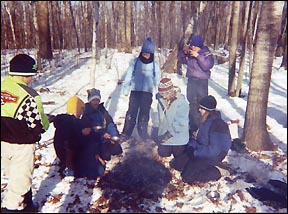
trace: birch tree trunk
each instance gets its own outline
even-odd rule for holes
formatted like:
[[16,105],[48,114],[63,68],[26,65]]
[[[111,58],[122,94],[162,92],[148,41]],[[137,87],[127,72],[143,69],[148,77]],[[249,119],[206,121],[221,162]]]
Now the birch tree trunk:
[[249,89],[248,100],[246,110],[244,128],[242,139],[246,142],[247,148],[253,151],[266,151],[273,150],[274,146],[270,138],[266,125],[268,98],[271,79],[272,67],[280,27],[282,11],[285,2],[277,1],[263,1],[259,20],[258,29],[256,35],[256,41],[254,58]]
[[90,87],[93,88],[95,87],[95,77],[98,58],[97,55],[97,47],[98,49],[97,40],[97,28],[99,17],[99,3],[98,1],[94,1],[92,2],[93,6],[93,14],[94,12],[93,21],[93,32],[92,47],[92,51],[93,65],[90,74]]

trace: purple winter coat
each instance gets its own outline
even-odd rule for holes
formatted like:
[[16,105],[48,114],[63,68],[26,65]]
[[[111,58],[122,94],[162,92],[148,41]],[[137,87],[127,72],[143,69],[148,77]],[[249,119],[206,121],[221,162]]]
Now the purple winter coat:
[[184,52],[183,50],[180,50],[178,54],[178,62],[182,64],[186,64],[187,66],[187,70],[186,77],[188,78],[205,79],[209,79],[211,74],[210,68],[211,69],[214,65],[214,59],[212,54],[206,45],[198,52],[199,56],[196,58],[191,56],[187,56]]

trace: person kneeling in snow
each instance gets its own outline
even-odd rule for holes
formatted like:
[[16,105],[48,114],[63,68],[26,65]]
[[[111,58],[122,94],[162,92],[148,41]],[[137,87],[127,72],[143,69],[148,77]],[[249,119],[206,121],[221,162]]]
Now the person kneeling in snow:
[[119,132],[114,122],[112,117],[103,105],[105,103],[100,103],[101,97],[100,90],[93,88],[88,90],[87,89],[88,97],[88,103],[85,104],[85,109],[83,115],[83,119],[88,122],[89,126],[93,128],[94,132],[92,132],[93,139],[94,139],[100,142],[100,155],[103,159],[107,161],[111,160],[111,155],[118,155],[123,152],[120,144],[119,143]]
[[226,122],[222,120],[220,112],[216,110],[217,100],[211,95],[202,98],[199,103],[199,110],[201,117],[201,122],[199,128],[193,137],[190,139],[186,149],[186,153],[189,158],[181,174],[182,180],[190,184],[197,182],[205,182],[220,179],[221,175],[219,171],[215,166],[221,162],[226,156],[231,146],[231,138],[229,128]]
[[155,141],[158,145],[158,154],[162,157],[169,157],[172,153],[174,158],[177,158],[177,164],[175,165],[174,159],[170,162],[170,166],[177,169],[179,164],[181,167],[182,159],[182,155],[184,152],[187,144],[189,140],[189,105],[185,97],[181,92],[179,87],[175,87],[172,82],[170,78],[163,78],[160,82],[158,88],[158,92],[156,96],[158,101],[157,109],[158,107],[159,125],[158,136]]
[[85,120],[81,119],[85,106],[84,102],[79,98],[77,96],[73,96],[68,100],[67,105],[67,114],[59,114],[53,118],[54,128],[55,126],[54,142],[54,146],[57,156],[60,160],[60,166],[66,167],[72,171],[75,177],[86,177],[90,179],[95,179],[98,177],[103,175],[106,167],[105,162],[99,155],[100,149],[100,143],[95,140],[91,134],[92,130],[86,122]]

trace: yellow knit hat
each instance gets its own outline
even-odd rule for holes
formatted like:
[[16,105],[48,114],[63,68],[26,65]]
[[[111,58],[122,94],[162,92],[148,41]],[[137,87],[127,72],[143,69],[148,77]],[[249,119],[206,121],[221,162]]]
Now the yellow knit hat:
[[85,105],[85,103],[79,98],[76,96],[74,96],[70,98],[69,99],[67,103],[67,112],[71,114],[79,114],[80,111],[84,109]]

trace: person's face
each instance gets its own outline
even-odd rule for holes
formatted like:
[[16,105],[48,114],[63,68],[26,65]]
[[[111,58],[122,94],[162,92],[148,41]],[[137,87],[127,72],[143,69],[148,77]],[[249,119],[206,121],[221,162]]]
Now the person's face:
[[201,117],[201,121],[205,121],[209,114],[209,111],[207,111],[201,108],[199,108],[199,112]]
[[27,84],[28,84],[32,81],[33,77],[34,76],[25,76],[23,79],[23,81]]
[[100,103],[100,100],[96,98],[90,101],[90,105],[95,109],[97,109]]
[[142,55],[144,58],[149,59],[151,55],[150,53],[142,53]]
[[194,51],[198,52],[202,49],[196,46],[191,46],[193,52]]

